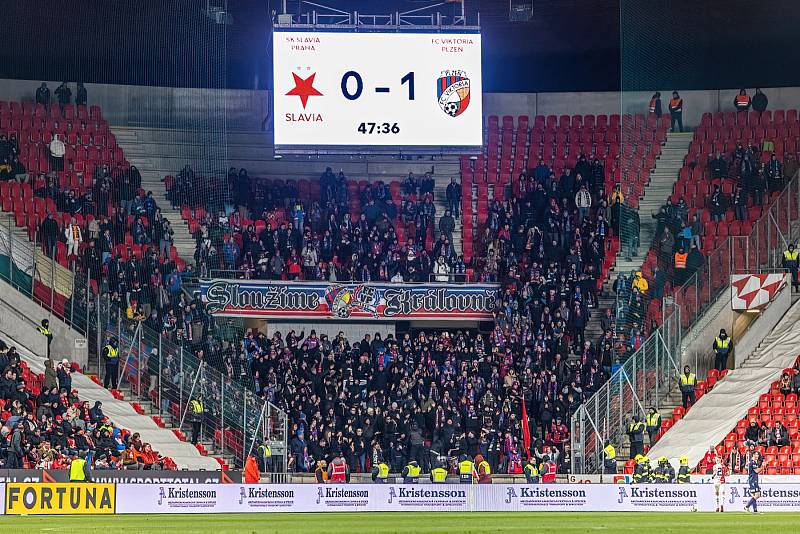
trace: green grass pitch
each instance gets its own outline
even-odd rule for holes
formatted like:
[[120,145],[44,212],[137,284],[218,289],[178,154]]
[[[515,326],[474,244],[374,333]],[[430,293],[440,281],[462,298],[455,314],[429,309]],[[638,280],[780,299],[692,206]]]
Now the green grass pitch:
[[265,514],[137,515],[113,516],[3,516],[0,520],[5,532],[61,532],[70,533],[103,532],[107,534],[165,532],[172,534],[207,533],[297,533],[306,532],[318,534],[405,533],[412,534],[433,533],[536,532],[583,533],[589,532],[684,533],[690,532],[765,533],[800,532],[800,513],[764,513],[756,515],[737,513],[714,514],[710,513],[527,513],[370,513]]

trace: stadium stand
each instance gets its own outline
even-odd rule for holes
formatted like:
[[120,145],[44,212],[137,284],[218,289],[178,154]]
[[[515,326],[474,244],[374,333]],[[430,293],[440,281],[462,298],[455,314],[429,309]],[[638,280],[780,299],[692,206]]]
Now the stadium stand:
[[44,372],[37,372],[21,359],[15,348],[1,342],[0,347],[0,362],[5,371],[0,383],[2,394],[0,401],[0,415],[4,430],[3,451],[7,468],[65,468],[69,463],[70,457],[78,453],[86,453],[97,469],[178,469],[172,457],[161,457],[148,441],[156,435],[146,431],[144,435],[119,427],[110,417],[109,406],[104,410],[102,402],[97,401],[92,405],[81,393],[88,378],[82,378],[77,365],[58,361],[56,369],[38,364]]
[[[692,273],[726,243],[727,237],[749,235],[755,223],[792,177],[797,168],[795,154],[800,133],[796,110],[776,110],[761,114],[757,112],[741,113],[727,112],[705,113],[697,129],[672,194],[664,203],[654,242],[641,268],[645,278],[669,294],[690,279]],[[726,283],[728,271],[723,264],[713,271],[712,285],[702,287],[700,302],[684,298],[684,293],[675,291],[679,305],[687,307],[687,313],[683,314],[684,327],[688,327],[690,318],[696,315],[696,306],[703,308],[709,304],[712,294]],[[683,245],[690,254],[689,264],[684,272],[675,272],[673,256]],[[660,298],[648,303],[646,321],[662,322]],[[745,266],[745,256],[735,254],[735,269]],[[776,164],[770,164],[774,152]],[[656,279],[656,266],[661,273]],[[684,224],[688,230],[684,236]]]
[[[793,474],[795,466],[794,457],[798,442],[797,397],[797,373],[800,366],[796,352],[797,339],[796,322],[800,316],[800,306],[795,304],[752,354],[737,368],[723,374],[710,370],[701,395],[692,409],[664,429],[663,436],[651,450],[650,455],[673,457],[686,454],[692,466],[696,466],[697,472],[705,473],[713,461],[713,456],[718,454],[724,457],[734,472],[742,472],[749,442],[753,443],[757,450],[766,455],[765,474]],[[778,422],[783,428],[777,430]]]
[[411,172],[402,182],[362,181],[347,180],[343,173],[334,174],[330,168],[317,181],[252,179],[244,169],[228,173],[229,187],[233,192],[234,214],[211,212],[187,194],[194,189],[191,184],[201,178],[188,169],[164,179],[169,198],[178,205],[196,241],[195,260],[201,275],[226,270],[233,277],[265,279],[387,281],[430,282],[434,273],[444,281],[469,278],[471,274],[453,246],[455,219],[448,212],[440,216],[435,231],[436,211],[433,198],[435,183],[431,174],[417,179]]

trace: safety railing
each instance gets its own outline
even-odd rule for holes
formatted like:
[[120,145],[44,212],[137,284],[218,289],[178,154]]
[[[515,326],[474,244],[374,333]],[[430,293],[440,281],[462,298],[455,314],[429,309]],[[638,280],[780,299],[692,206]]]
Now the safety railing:
[[[86,371],[97,370],[102,380],[106,378],[102,349],[112,337],[118,340],[120,352],[118,383],[120,389],[130,389],[130,398],[146,407],[176,429],[189,430],[188,406],[192,398],[200,399],[204,406],[201,440],[208,442],[235,464],[242,465],[248,453],[264,442],[270,445],[273,455],[273,471],[286,471],[288,419],[286,413],[255,395],[248,364],[245,375],[223,376],[224,363],[215,359],[216,352],[199,358],[195,355],[206,338],[204,330],[201,323],[195,324],[200,334],[182,344],[162,334],[159,325],[127,318],[125,296],[110,293],[107,279],[100,275],[100,263],[86,272],[77,268],[71,257],[68,268],[46,255],[35,232],[31,241],[25,230],[17,229],[13,217],[0,217],[0,277],[87,338],[89,359]],[[147,312],[156,307],[167,309],[169,295],[153,287],[153,299],[146,307]]]
[[706,258],[696,272],[674,291],[675,302],[682,307],[682,325],[685,330],[695,324],[701,316],[716,300],[723,293],[730,290],[730,274],[756,273],[781,270],[784,251],[790,243],[795,244],[800,236],[800,208],[800,179],[797,174],[766,209],[747,235],[726,237]]
[[[240,376],[223,375],[220,369],[223,363],[215,361],[215,353],[203,355],[199,348],[205,339],[203,323],[186,324],[188,330],[178,327],[181,331],[171,337],[150,327],[142,320],[128,318],[121,302],[112,300],[108,295],[102,295],[100,309],[100,321],[102,326],[103,346],[111,339],[117,339],[120,356],[118,375],[119,387],[129,389],[133,400],[151,407],[152,411],[189,436],[190,424],[196,416],[190,409],[191,401],[196,399],[203,406],[200,440],[211,444],[236,464],[243,465],[246,456],[262,443],[268,443],[273,453],[274,471],[286,471],[287,434],[288,424],[287,415],[281,410],[257,396],[251,387],[248,364],[246,380],[240,380]],[[105,384],[107,368],[101,374]]]
[[611,378],[586,402],[578,408],[571,420],[572,473],[603,473],[603,450],[607,441],[619,448],[628,423],[633,415],[643,415],[650,406],[658,407],[663,397],[674,387],[679,373],[681,340],[680,309],[668,304],[663,325],[655,332],[621,365],[613,371]]
[[664,322],[629,359],[613,372],[611,380],[577,410],[572,419],[572,473],[595,473],[603,471],[602,450],[607,440],[618,447],[622,444],[627,422],[634,414],[642,415],[650,405],[657,406],[674,385],[683,364],[695,365],[694,371],[701,377],[712,366],[710,353],[683,361],[683,336],[690,328],[703,326],[699,323],[720,295],[730,290],[730,275],[740,273],[778,272],[782,269],[783,252],[790,243],[795,244],[800,234],[800,178],[797,173],[754,224],[748,236],[728,236],[706,257],[696,271],[662,303]]

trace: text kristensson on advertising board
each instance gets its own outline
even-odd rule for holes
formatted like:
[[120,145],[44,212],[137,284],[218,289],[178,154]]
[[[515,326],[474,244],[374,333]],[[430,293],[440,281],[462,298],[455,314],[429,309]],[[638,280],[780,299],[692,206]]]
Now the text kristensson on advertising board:
[[[508,485],[501,484],[468,486],[454,485],[275,485],[197,484],[193,485],[8,483],[0,485],[4,495],[3,513],[36,515],[49,514],[149,514],[295,512],[457,511],[461,512],[484,511],[674,511],[678,512],[713,511],[716,505],[713,484],[635,486],[606,484]],[[800,484],[764,484],[758,506],[766,511],[800,511]],[[726,511],[738,511],[750,497],[746,484],[730,484],[725,486]]]

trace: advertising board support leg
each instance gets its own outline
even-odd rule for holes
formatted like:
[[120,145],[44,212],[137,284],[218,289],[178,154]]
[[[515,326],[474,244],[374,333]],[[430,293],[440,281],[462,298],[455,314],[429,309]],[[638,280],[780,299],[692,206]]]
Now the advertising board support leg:
[[162,351],[163,353],[162,338],[163,337],[160,333],[158,336],[158,378],[157,376],[158,384],[158,390],[157,394],[158,402],[157,401],[159,417],[162,412],[161,408],[162,400],[162,377],[163,373],[162,368]]
[[220,446],[221,454],[225,455],[224,454],[225,444],[225,427],[224,423],[225,405],[225,384],[224,379],[221,384],[220,418],[219,424],[220,432]]
[[201,374],[204,363],[205,362],[201,362],[197,369],[187,400],[186,407],[182,409],[182,414],[178,428],[182,428],[187,413],[191,402],[193,398],[194,392],[199,378]]
[[242,466],[244,466],[246,462],[246,455],[245,447],[247,439],[247,398],[246,393],[243,396],[243,421],[242,444]]

